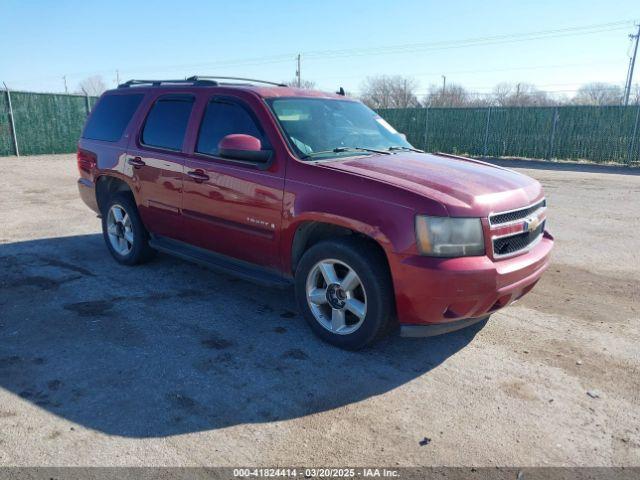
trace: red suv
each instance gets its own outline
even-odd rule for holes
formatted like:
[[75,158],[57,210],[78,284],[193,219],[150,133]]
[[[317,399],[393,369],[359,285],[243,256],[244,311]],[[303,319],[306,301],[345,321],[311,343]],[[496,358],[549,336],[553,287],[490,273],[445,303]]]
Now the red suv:
[[261,81],[212,77],[195,77],[176,81],[130,81],[103,95],[85,125],[78,151],[79,189],[83,201],[101,216],[105,242],[114,259],[129,266],[148,260],[157,249],[265,284],[287,286],[293,283],[299,307],[315,333],[330,343],[348,349],[360,348],[386,332],[397,321],[404,336],[426,336],[449,332],[479,321],[531,291],[547,266],[554,239],[545,229],[546,203],[540,183],[527,176],[479,161],[442,154],[428,154],[412,147],[392,126],[362,103],[340,95],[297,89]]

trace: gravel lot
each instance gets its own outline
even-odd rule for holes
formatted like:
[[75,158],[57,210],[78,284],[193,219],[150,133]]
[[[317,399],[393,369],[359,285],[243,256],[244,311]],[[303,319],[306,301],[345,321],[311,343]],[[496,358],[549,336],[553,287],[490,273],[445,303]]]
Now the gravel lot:
[[[119,266],[110,258],[99,233],[99,220],[80,202],[75,188],[76,168],[74,155],[0,159],[4,171],[0,184],[0,465],[187,465],[192,466],[283,465],[314,466],[511,465],[640,465],[640,171],[562,168],[531,163],[534,169],[521,170],[543,182],[550,203],[549,224],[558,241],[551,268],[531,294],[485,323],[457,333],[430,339],[390,338],[361,353],[346,353],[317,341],[296,311],[291,291],[266,290],[163,255],[150,264],[134,268]],[[421,447],[424,436],[432,441]]]

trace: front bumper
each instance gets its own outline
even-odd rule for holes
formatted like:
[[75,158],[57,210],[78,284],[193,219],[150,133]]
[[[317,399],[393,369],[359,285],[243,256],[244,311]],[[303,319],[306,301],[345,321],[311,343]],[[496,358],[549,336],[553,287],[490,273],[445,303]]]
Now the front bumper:
[[[401,259],[396,258],[390,262],[394,283],[398,318],[401,328],[407,325],[418,325],[441,326],[433,331],[444,333],[444,324],[451,324],[445,331],[452,331],[455,323],[461,328],[480,320],[520,298],[532,289],[548,266],[553,245],[553,238],[548,232],[544,232],[543,238],[533,249],[526,253],[515,257],[495,261],[486,256],[453,258],[448,259],[419,256],[409,256]],[[405,332],[412,331],[405,328]]]
[[485,317],[459,320],[444,323],[426,324],[419,325],[407,324],[400,325],[400,335],[403,337],[430,337],[448,333],[462,329],[483,321],[488,320],[488,316]]

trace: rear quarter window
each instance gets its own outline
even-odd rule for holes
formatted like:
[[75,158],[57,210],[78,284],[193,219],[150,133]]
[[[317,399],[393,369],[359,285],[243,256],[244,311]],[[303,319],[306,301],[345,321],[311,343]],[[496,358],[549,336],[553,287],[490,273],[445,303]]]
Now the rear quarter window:
[[116,142],[121,138],[131,118],[140,104],[144,96],[143,94],[131,94],[127,95],[109,95],[105,96],[99,101],[87,123],[83,132],[82,137],[88,139]]

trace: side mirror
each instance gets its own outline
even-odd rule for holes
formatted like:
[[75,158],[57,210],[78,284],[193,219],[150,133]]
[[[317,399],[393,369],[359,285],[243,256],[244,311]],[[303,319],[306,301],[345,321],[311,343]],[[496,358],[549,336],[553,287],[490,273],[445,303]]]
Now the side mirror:
[[268,162],[271,157],[272,150],[262,150],[261,141],[257,138],[250,135],[242,134],[231,134],[222,138],[218,145],[219,155],[223,158],[234,160],[262,163]]
[[402,139],[406,141],[407,139],[407,135],[404,133],[399,133],[399,134],[402,138]]

